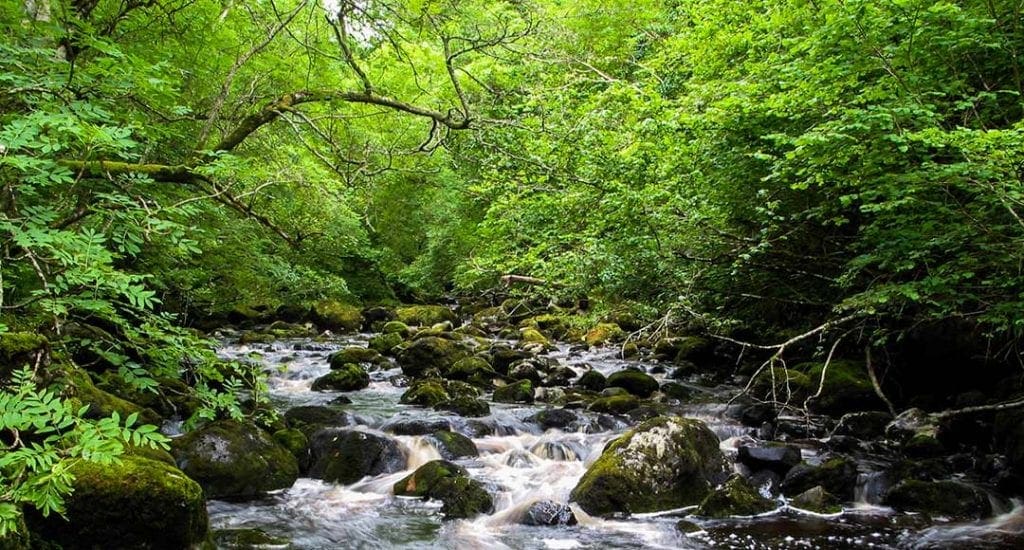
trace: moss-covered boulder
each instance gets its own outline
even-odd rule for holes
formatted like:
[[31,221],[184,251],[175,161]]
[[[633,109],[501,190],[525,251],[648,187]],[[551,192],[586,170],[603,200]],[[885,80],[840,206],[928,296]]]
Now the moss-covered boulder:
[[466,381],[472,384],[482,387],[493,387],[493,380],[501,378],[501,375],[494,370],[487,361],[480,357],[471,356],[458,361],[444,374],[447,379]]
[[411,474],[394,484],[393,493],[397,496],[431,497],[432,491],[441,479],[449,477],[463,477],[469,475],[466,469],[456,464],[443,460],[433,460],[422,465]]
[[285,448],[299,461],[304,459],[308,448],[308,438],[303,431],[293,428],[286,428],[274,432],[272,436],[275,441]]
[[585,333],[584,340],[591,347],[604,345],[610,343],[620,342],[625,338],[626,334],[619,326],[613,323],[600,323]]
[[395,320],[386,323],[381,327],[380,332],[383,334],[397,334],[402,337],[405,338],[411,335],[412,331],[406,323]]
[[605,389],[607,385],[607,378],[600,372],[596,370],[589,370],[582,375],[576,383],[578,387],[592,391],[599,392]]
[[566,504],[549,500],[536,501],[528,507],[520,521],[521,524],[532,526],[550,526],[567,525],[571,526],[577,524],[577,520],[571,508]]
[[311,311],[311,315],[314,322],[321,329],[342,333],[358,332],[364,323],[360,308],[337,300],[324,300],[313,304]]
[[439,323],[449,322],[454,323],[458,320],[456,316],[452,310],[446,306],[440,305],[416,305],[401,307],[396,309],[397,320],[407,325],[422,326],[432,326]]
[[307,471],[309,476],[318,479],[345,484],[351,484],[367,476],[398,472],[405,468],[407,459],[401,445],[395,440],[389,437],[357,430],[337,429],[323,429],[313,434],[310,441],[310,453]]
[[411,377],[419,377],[431,371],[435,371],[439,374],[447,372],[456,362],[470,356],[468,350],[460,343],[440,337],[431,336],[416,340],[397,354],[397,361],[404,374]]
[[518,380],[518,381],[496,388],[493,395],[494,402],[513,403],[534,403],[534,388],[533,383],[529,380]]
[[221,529],[214,531],[213,538],[216,548],[223,550],[289,550],[293,547],[288,539],[272,536],[259,529],[237,528]]
[[325,375],[316,379],[312,385],[312,391],[355,391],[363,389],[369,385],[370,381],[369,375],[360,365],[353,363],[348,363],[335,368],[332,365],[332,370]]
[[545,346],[551,346],[551,341],[538,330],[534,328],[526,328],[521,330],[519,339],[522,344],[539,344]]
[[172,453],[179,468],[203,487],[208,498],[254,498],[266,492],[290,487],[298,477],[299,469],[296,459],[289,450],[276,441],[267,433],[253,424],[231,420],[223,420],[211,423],[172,441]]
[[342,349],[330,355],[329,360],[330,368],[335,369],[343,368],[346,365],[354,363],[357,364],[373,364],[380,363],[383,359],[377,350],[354,346],[350,346]]
[[393,355],[396,350],[404,341],[403,337],[399,334],[395,333],[387,333],[383,334],[378,334],[370,338],[368,342],[368,347],[384,355]]
[[822,373],[825,372],[824,384],[820,396],[812,398],[807,405],[812,411],[837,416],[850,412],[869,410],[885,410],[885,405],[875,392],[864,363],[858,361],[835,359],[829,363],[826,371],[824,363],[806,363],[795,366],[793,369],[804,374],[809,378],[810,395],[816,393],[822,378]]
[[180,417],[185,418],[189,417],[201,404],[192,387],[180,380],[164,377],[155,378],[159,385],[152,391],[142,390],[128,383],[124,378],[114,371],[108,371],[99,375],[96,385],[97,388],[144,408],[151,409],[164,418]]
[[572,327],[572,323],[567,315],[555,313],[547,313],[530,318],[523,323],[526,326],[532,326],[549,336],[556,339],[565,339]]
[[72,400],[72,404],[77,407],[88,406],[84,417],[95,419],[109,417],[112,413],[116,412],[123,418],[137,412],[140,423],[160,425],[162,418],[152,409],[145,408],[98,388],[88,373],[80,368],[63,365],[61,368],[63,375],[58,382],[63,396]]
[[833,514],[843,511],[838,498],[828,492],[821,486],[816,486],[792,498],[790,504],[797,508],[823,514]]
[[653,393],[659,389],[659,384],[654,378],[642,372],[635,370],[624,370],[613,373],[607,378],[607,387],[619,387],[626,390],[631,394],[643,398],[650,397]]
[[433,407],[452,398],[448,393],[443,383],[440,379],[425,379],[427,380],[418,381],[411,385],[403,394],[400,398],[399,403],[404,404],[417,405],[427,407]]
[[432,490],[432,497],[443,502],[441,511],[445,519],[464,519],[492,512],[494,508],[493,499],[480,482],[465,476],[457,477],[444,477],[435,484]]
[[35,364],[37,357],[47,355],[49,351],[49,343],[46,337],[34,333],[16,332],[0,333],[0,379],[5,379],[16,369],[26,366],[30,367]]
[[974,487],[954,481],[930,481],[906,480],[891,488],[885,496],[884,503],[898,510],[920,512],[957,519],[976,519],[989,516],[992,511],[990,501],[984,492]]
[[564,430],[576,423],[579,419],[576,413],[567,409],[550,408],[539,411],[525,420],[534,423],[540,426],[543,430],[554,429],[559,429]]
[[596,399],[589,404],[588,409],[593,412],[611,414],[625,414],[634,409],[638,408],[641,404],[638,398],[627,393],[619,395],[615,395],[603,397]]
[[446,430],[440,430],[432,433],[429,438],[443,458],[450,460],[460,458],[479,456],[479,451],[474,442],[469,438],[459,433]]
[[66,521],[55,513],[44,519],[36,513],[26,515],[30,531],[38,538],[67,549],[104,548],[126,549],[145,548],[188,548],[201,543],[208,538],[208,520],[203,488],[174,466],[141,457],[126,456],[117,464],[99,464],[83,461],[73,466],[71,472],[75,477],[72,493],[66,497]]
[[343,426],[351,424],[351,417],[341,409],[325,406],[309,405],[307,406],[298,406],[287,410],[284,414],[284,419],[288,427],[310,432],[308,428],[332,427]]
[[652,512],[699,504],[717,484],[726,478],[728,465],[719,447],[719,440],[709,428],[698,420],[675,417],[659,417],[644,422],[609,444],[598,459],[590,466],[571,493],[571,498],[590,514],[603,515],[617,512],[634,513]]
[[853,500],[858,474],[856,466],[850,459],[836,456],[825,460],[820,465],[812,465],[805,463],[801,463],[789,470],[781,484],[781,488],[784,494],[794,496],[819,485],[823,487],[830,493],[846,501]]
[[775,509],[776,505],[770,500],[762,496],[750,483],[746,478],[738,475],[733,475],[723,484],[707,495],[696,510],[696,515],[711,518],[725,518],[733,516],[751,516],[764,513]]
[[487,402],[473,397],[461,396],[463,397],[455,397],[447,401],[442,402],[434,406],[434,410],[448,411],[464,417],[483,417],[490,414],[490,409]]

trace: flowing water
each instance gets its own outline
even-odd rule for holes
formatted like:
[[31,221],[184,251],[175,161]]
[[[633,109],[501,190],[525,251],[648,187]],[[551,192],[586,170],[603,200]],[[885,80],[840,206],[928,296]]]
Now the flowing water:
[[[495,512],[469,520],[441,521],[440,503],[391,495],[391,486],[421,464],[441,457],[428,438],[416,436],[391,436],[405,446],[408,462],[404,471],[364,479],[347,486],[302,477],[290,488],[247,503],[212,501],[208,504],[213,528],[256,528],[291,541],[294,548],[482,548],[551,549],[602,548],[1014,548],[1024,544],[1024,508],[1018,507],[990,520],[968,524],[932,523],[919,516],[896,513],[877,504],[887,482],[882,474],[868,470],[861,474],[857,502],[835,515],[820,515],[791,508],[781,499],[777,510],[756,517],[715,520],[688,519],[694,532],[686,535],[676,527],[686,510],[613,519],[598,519],[573,506],[578,525],[550,527],[528,526],[520,523],[529,505],[540,500],[568,503],[571,490],[608,441],[628,430],[629,422],[579,411],[580,420],[567,431],[542,429],[524,420],[546,406],[492,404],[489,418],[468,419],[397,403],[404,390],[393,382],[402,371],[394,366],[371,371],[371,385],[364,390],[345,394],[353,403],[344,406],[355,429],[386,434],[390,426],[408,420],[437,420],[474,439],[481,456],[457,460],[494,495]],[[329,405],[339,394],[310,391],[313,380],[329,371],[327,355],[348,345],[365,345],[368,334],[324,344],[306,340],[254,345],[225,344],[220,353],[226,358],[260,362],[269,374],[271,402],[282,412],[296,405]],[[683,406],[682,414],[702,420],[720,437],[725,453],[734,453],[738,443],[756,441],[750,430],[723,415],[731,388],[699,388],[701,403]],[[563,346],[550,355],[580,372],[589,365],[606,375],[621,369],[629,363],[615,358],[613,350],[575,351]],[[814,445],[807,444],[805,459],[816,460]]]

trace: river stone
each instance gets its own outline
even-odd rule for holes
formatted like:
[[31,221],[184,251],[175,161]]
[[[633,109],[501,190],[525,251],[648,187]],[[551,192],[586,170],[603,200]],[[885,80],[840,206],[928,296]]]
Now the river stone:
[[288,449],[276,441],[267,433],[253,424],[229,420],[223,420],[211,423],[172,441],[171,451],[179,468],[203,487],[207,498],[254,498],[266,492],[291,487],[297,478],[299,471],[296,459]]
[[392,308],[381,306],[371,306],[363,309],[361,313],[364,321],[362,329],[367,332],[374,331],[378,328],[388,323],[397,319],[397,315]]
[[529,380],[523,379],[495,389],[493,396],[494,402],[511,403],[534,403],[534,392],[533,383]]
[[364,363],[378,363],[383,360],[380,353],[376,350],[355,346],[351,346],[338,351],[329,356],[329,362],[332,369],[340,369],[351,363],[359,364]]
[[469,397],[456,397],[456,398],[440,403],[434,406],[435,410],[449,411],[464,417],[482,417],[490,415],[490,408],[486,401]]
[[543,500],[531,504],[525,513],[520,523],[531,526],[540,526],[577,525],[577,520],[570,507],[566,504],[547,500]]
[[286,539],[274,537],[259,529],[235,528],[231,529],[222,529],[214,531],[213,538],[217,548],[224,550],[288,550],[293,548],[290,542]]
[[775,509],[776,505],[770,500],[763,497],[743,476],[733,475],[722,485],[718,487],[703,500],[696,511],[696,515],[711,518],[724,518],[732,516],[751,516],[761,514]]
[[493,380],[502,376],[493,370],[488,362],[481,357],[473,356],[458,360],[448,371],[444,373],[445,377],[451,380],[457,380],[466,381],[477,386],[488,387],[493,387]]
[[382,427],[382,431],[389,432],[398,435],[414,436],[419,435],[427,435],[439,431],[443,431],[451,429],[450,422],[446,419],[427,419],[411,418],[391,421]]
[[834,457],[814,466],[804,463],[799,464],[791,469],[782,481],[781,488],[785,495],[796,495],[819,485],[846,502],[853,500],[858,474],[856,466],[852,461],[843,457]]
[[321,329],[339,332],[358,332],[362,326],[363,320],[360,308],[334,300],[324,300],[314,304],[311,310],[311,315],[314,322]]
[[833,432],[833,436],[850,436],[865,440],[872,439],[884,435],[886,427],[893,418],[889,413],[878,411],[865,411],[845,414],[839,420]]
[[957,519],[977,519],[989,516],[992,511],[990,501],[985,493],[974,487],[954,481],[930,481],[906,480],[893,487],[885,496],[884,503],[898,510],[920,512]]
[[353,363],[348,363],[336,368],[332,364],[332,370],[325,375],[315,380],[312,385],[312,391],[357,391],[365,388],[369,386],[370,378],[368,374],[360,365]]
[[539,384],[542,379],[540,372],[540,366],[538,362],[533,359],[524,359],[515,362],[509,366],[507,373],[508,378],[515,380],[528,380],[534,384]]
[[454,341],[434,336],[428,336],[416,340],[397,354],[397,361],[404,374],[411,377],[419,377],[432,370],[442,373],[446,372],[458,361],[470,355],[462,345]]
[[445,520],[470,518],[480,514],[490,513],[494,510],[493,498],[485,489],[481,483],[468,477],[444,477],[435,484],[431,493],[433,498],[443,501],[441,511]]
[[447,401],[451,398],[440,379],[428,379],[415,382],[403,394],[400,398],[399,403],[417,405],[428,407],[432,407],[441,403]]
[[459,433],[446,430],[440,430],[430,434],[429,439],[434,442],[436,448],[443,458],[451,460],[459,458],[479,456],[479,451],[474,442],[469,438]]
[[165,463],[135,456],[124,456],[119,463],[101,464],[85,461],[78,462],[70,469],[74,477],[73,492],[65,496],[66,519],[55,513],[45,518],[34,512],[26,514],[29,529],[35,536],[68,549],[91,548],[131,549],[140,548],[188,548],[202,543],[208,536],[208,518],[203,489],[180,470]]
[[436,324],[447,322],[453,323],[457,321],[457,317],[451,309],[443,305],[415,305],[397,308],[395,311],[397,320],[408,325],[423,326],[432,326]]
[[394,484],[393,493],[398,496],[432,497],[434,488],[441,479],[449,477],[463,477],[468,476],[468,471],[461,466],[444,460],[432,460],[419,467],[413,473]]
[[799,448],[789,445],[777,444],[759,447],[741,446],[738,450],[738,461],[755,471],[766,469],[773,471],[783,476],[791,469],[802,461],[801,452]]
[[576,413],[566,409],[544,409],[527,418],[526,421],[534,423],[540,426],[543,430],[556,429],[564,430],[578,420]]
[[304,429],[315,426],[345,426],[351,423],[349,416],[346,412],[334,408],[323,406],[314,406],[298,406],[287,410],[284,414],[284,418],[289,427],[293,428]]
[[622,370],[614,373],[607,378],[607,387],[619,387],[624,389],[633,395],[643,398],[650,397],[653,393],[659,389],[659,384],[654,378],[644,373],[634,370]]
[[834,514],[842,511],[839,501],[835,496],[827,492],[821,485],[812,488],[794,497],[790,502],[795,507],[804,510],[826,514]]
[[597,392],[604,390],[607,385],[607,379],[603,374],[596,370],[590,370],[585,372],[576,383],[577,386],[585,389]]
[[603,515],[617,512],[634,513],[652,512],[699,504],[715,485],[726,478],[728,465],[719,447],[719,440],[705,424],[697,420],[678,417],[660,417],[644,422],[609,444],[601,455],[588,469],[571,493],[571,498],[590,514]]
[[393,439],[379,435],[361,431],[342,429],[324,429],[313,434],[310,444],[310,458],[308,474],[312,478],[345,484],[351,484],[365,477],[400,471],[406,467],[406,457],[401,445]]
[[622,395],[616,395],[600,398],[595,400],[588,406],[588,410],[593,412],[615,414],[625,414],[639,406],[641,402],[634,396],[627,393]]
[[374,335],[368,342],[368,347],[382,354],[391,355],[404,341],[401,335],[396,333],[385,333]]

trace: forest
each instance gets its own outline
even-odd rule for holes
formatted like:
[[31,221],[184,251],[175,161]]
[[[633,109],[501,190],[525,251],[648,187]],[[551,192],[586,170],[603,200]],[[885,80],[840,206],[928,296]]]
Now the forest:
[[1020,548],[1024,535],[1024,1],[1002,0],[0,0],[0,548],[862,548]]

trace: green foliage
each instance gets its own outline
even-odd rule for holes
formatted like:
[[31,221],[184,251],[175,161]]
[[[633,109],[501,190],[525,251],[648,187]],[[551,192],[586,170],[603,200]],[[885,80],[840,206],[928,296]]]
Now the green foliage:
[[50,390],[36,387],[31,370],[24,369],[14,372],[11,383],[0,389],[0,444],[5,448],[0,457],[0,539],[15,530],[20,520],[22,506],[31,506],[46,516],[64,511],[64,496],[71,492],[74,479],[69,469],[76,463],[83,460],[100,464],[117,463],[128,445],[168,449],[168,439],[157,431],[157,427],[150,425],[136,426],[137,414],[133,414],[122,420],[117,413],[98,421],[91,421],[81,418],[88,407],[75,410],[67,400],[62,399]]

